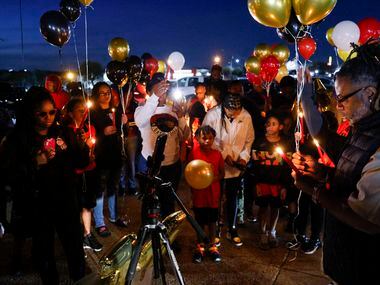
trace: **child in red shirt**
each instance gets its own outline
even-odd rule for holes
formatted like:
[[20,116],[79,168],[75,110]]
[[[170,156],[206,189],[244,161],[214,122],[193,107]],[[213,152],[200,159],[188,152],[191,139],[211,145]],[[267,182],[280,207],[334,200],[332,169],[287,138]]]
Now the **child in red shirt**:
[[[216,235],[216,223],[218,219],[218,210],[221,191],[220,181],[224,176],[224,161],[219,150],[212,149],[212,147],[216,134],[215,130],[209,126],[202,126],[196,130],[195,136],[199,144],[195,144],[194,147],[189,156],[189,160],[201,159],[211,164],[214,172],[214,179],[211,185],[204,189],[191,189],[192,193],[193,209],[196,220],[203,229],[208,226],[209,237],[211,242],[208,251],[210,255],[215,262],[220,262],[221,258],[217,248],[214,242]],[[194,261],[198,263],[201,262],[204,256],[204,245],[198,236],[198,243],[193,257]]]

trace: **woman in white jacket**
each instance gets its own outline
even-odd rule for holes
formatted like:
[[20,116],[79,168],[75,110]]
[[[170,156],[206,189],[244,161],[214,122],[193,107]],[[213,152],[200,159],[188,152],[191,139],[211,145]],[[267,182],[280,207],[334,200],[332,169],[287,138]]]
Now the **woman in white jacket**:
[[237,247],[243,244],[238,234],[235,220],[236,218],[237,196],[240,190],[241,184],[241,167],[245,167],[250,158],[251,147],[254,140],[254,130],[250,114],[242,107],[241,102],[240,95],[229,93],[224,98],[222,104],[210,110],[203,121],[203,125],[208,125],[212,127],[216,130],[216,137],[214,143],[216,149],[220,150],[225,161],[225,185],[226,201],[227,221],[228,229],[227,238],[231,240]]

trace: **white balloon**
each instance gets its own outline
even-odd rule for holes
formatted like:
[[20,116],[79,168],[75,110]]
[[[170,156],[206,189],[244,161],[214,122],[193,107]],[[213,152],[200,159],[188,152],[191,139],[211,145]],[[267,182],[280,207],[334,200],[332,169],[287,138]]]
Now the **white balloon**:
[[169,55],[167,63],[172,69],[176,71],[177,70],[181,70],[183,67],[185,63],[185,59],[182,53],[181,53],[177,51],[173,52]]
[[356,23],[355,23],[351,21],[342,21],[335,26],[333,31],[332,34],[332,39],[334,43],[337,48],[345,51],[349,51],[352,47],[351,48],[351,43],[353,43],[357,44],[359,40],[360,36],[360,30]]

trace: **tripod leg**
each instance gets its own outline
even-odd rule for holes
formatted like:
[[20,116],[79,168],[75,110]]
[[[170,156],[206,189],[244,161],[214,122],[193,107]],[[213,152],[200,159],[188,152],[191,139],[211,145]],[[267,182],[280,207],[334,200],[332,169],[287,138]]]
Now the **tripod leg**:
[[177,280],[179,284],[184,285],[185,283],[182,275],[179,268],[178,263],[174,254],[173,250],[171,249],[169,241],[166,234],[162,232],[160,233],[159,233],[161,240],[166,248],[168,255],[170,259],[173,270],[175,273]]
[[154,274],[153,278],[157,280],[160,276],[163,285],[166,285],[165,272],[166,274],[165,269],[163,261],[160,236],[158,232],[153,231],[152,234],[152,244],[153,258]]
[[133,281],[134,276],[136,272],[136,269],[138,262],[143,246],[145,240],[147,236],[149,229],[148,227],[143,227],[139,234],[139,236],[137,240],[137,244],[132,256],[128,269],[126,279],[126,284],[131,285]]
[[209,239],[203,230],[195,220],[190,214],[183,203],[175,192],[173,188],[170,185],[169,190],[177,202],[182,211],[185,213],[186,217],[187,220],[196,231],[197,233],[202,239],[205,243],[209,243],[210,242]]

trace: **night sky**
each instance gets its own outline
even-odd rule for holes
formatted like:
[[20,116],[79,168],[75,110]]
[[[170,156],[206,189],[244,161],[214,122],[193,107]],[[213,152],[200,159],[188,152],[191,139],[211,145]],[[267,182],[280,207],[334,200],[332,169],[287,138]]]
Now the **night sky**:
[[[244,59],[249,56],[256,44],[263,42],[271,44],[284,42],[276,36],[276,29],[266,27],[256,22],[250,15],[245,0],[192,0],[188,1],[178,0],[95,0],[92,4],[93,9],[87,9],[88,29],[89,60],[98,61],[105,66],[110,59],[107,50],[108,42],[115,37],[124,37],[130,44],[132,54],[140,56],[145,52],[149,52],[158,59],[166,59],[172,51],[180,51],[186,58],[185,68],[200,67],[211,67],[214,54],[222,55],[224,65],[233,57]],[[39,31],[39,19],[47,10],[59,10],[59,0],[22,0],[22,7],[25,61],[22,60],[21,51],[20,9],[19,0],[2,0],[0,4],[0,69],[18,69],[22,68],[33,69],[50,69],[75,68],[76,60],[72,37],[62,50],[62,65],[58,55],[58,48],[50,45],[45,41]],[[339,0],[337,5],[325,21],[313,27],[312,33],[317,42],[317,51],[312,60],[326,60],[329,55],[333,55],[333,49],[325,39],[326,30],[344,20],[358,21],[366,17],[376,17],[378,10],[377,1],[365,0],[357,1]],[[84,11],[78,20],[75,30],[80,61],[85,60],[84,21]]]

